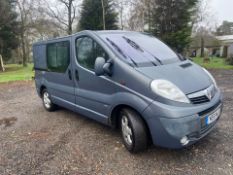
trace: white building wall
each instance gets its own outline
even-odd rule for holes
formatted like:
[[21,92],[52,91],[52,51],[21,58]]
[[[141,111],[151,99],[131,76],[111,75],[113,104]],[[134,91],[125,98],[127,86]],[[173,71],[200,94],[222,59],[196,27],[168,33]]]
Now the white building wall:
[[228,48],[228,57],[233,55],[233,44],[231,44]]
[[224,46],[221,46],[220,51],[220,57],[223,57]]

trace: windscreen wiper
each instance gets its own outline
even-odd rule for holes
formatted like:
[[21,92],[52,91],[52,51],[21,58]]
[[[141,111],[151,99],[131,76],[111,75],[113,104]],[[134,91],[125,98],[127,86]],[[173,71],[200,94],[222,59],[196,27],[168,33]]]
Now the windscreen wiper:
[[[141,47],[135,42],[128,38],[124,36],[123,35],[123,39],[125,39],[128,44],[137,50],[141,51],[142,52],[146,52],[150,54],[154,59],[162,65],[163,65],[163,64],[160,59],[159,59],[155,56]],[[157,65],[156,66],[158,65],[156,64],[152,61],[151,61],[153,65]]]
[[136,43],[128,38],[124,36],[123,35],[123,39],[125,39],[128,44],[137,50],[142,51],[140,52],[144,52],[144,50]]
[[138,67],[137,63],[131,58],[125,55],[121,49],[111,40],[108,38],[106,38],[109,43],[122,55],[125,59],[129,58],[133,64],[137,67]]
[[113,41],[108,38],[105,39],[120,53],[123,57],[127,59],[127,57],[123,52]]

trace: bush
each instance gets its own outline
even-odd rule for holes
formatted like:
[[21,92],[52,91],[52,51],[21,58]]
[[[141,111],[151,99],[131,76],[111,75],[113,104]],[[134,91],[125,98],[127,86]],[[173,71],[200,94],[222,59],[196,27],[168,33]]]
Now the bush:
[[226,63],[230,65],[233,65],[233,54],[232,54],[226,59]]

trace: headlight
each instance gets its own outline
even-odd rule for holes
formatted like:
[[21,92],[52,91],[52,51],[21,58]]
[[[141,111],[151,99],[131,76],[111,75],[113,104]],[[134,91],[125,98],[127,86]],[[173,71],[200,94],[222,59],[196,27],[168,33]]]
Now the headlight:
[[216,81],[213,76],[208,72],[210,71],[208,71],[204,68],[202,69],[205,71],[212,81],[216,88],[218,87]]
[[151,86],[152,91],[157,94],[163,97],[174,101],[186,103],[190,103],[190,102],[184,93],[176,86],[172,83],[166,80],[160,79],[158,80],[156,80],[152,81]]

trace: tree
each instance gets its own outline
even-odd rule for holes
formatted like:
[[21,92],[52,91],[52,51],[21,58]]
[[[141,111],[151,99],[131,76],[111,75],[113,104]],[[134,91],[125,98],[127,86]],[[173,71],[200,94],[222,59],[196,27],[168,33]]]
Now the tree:
[[45,11],[46,11],[48,16],[57,21],[57,23],[60,23],[61,25],[60,27],[69,35],[73,33],[73,28],[74,24],[77,19],[77,8],[79,5],[77,0],[56,0],[54,5],[51,2],[44,0],[46,7],[44,7]]
[[32,13],[33,4],[33,0],[32,1],[24,0],[19,0],[17,1],[16,1],[19,13],[20,19],[19,18],[20,30],[20,40],[22,52],[23,66],[25,67],[27,66],[27,62],[29,58],[29,53],[27,51],[27,35],[26,33],[27,31],[30,27],[30,16]]
[[118,28],[117,25],[117,14],[114,10],[113,5],[113,1],[111,0],[84,0],[82,6],[81,13],[81,17],[79,23],[78,30],[113,30]]
[[128,21],[128,26],[130,30],[143,31],[151,33],[153,33],[152,29],[153,27],[153,16],[154,12],[153,11],[156,5],[156,1],[154,0],[137,0],[133,2],[131,2],[131,13],[130,17]]
[[104,0],[101,0],[102,10],[103,26],[103,30],[106,30],[106,26],[105,15],[105,11]]
[[223,21],[222,25],[220,25],[217,29],[217,30],[216,34],[220,36],[225,35],[233,35],[233,22]]
[[9,60],[11,58],[11,54],[12,50],[17,48],[19,43],[18,37],[18,33],[19,29],[17,19],[17,14],[14,10],[15,6],[14,2],[11,0],[0,0],[0,53],[5,61]]
[[5,70],[3,60],[1,54],[0,55],[0,71],[4,72]]
[[152,17],[153,19],[152,26],[151,24],[151,29],[152,33],[160,38],[178,52],[183,52],[186,47],[188,46],[191,41],[192,23],[192,19],[196,11],[197,7],[198,0],[176,0],[178,1],[170,0],[155,0]]
[[211,9],[209,6],[209,1],[205,0],[203,1],[199,1],[196,15],[194,19],[193,32],[194,36],[199,39],[200,44],[199,44],[201,47],[201,57],[204,57],[205,55],[205,50],[206,42],[205,44],[206,38],[209,38],[212,34],[213,28],[215,28],[215,24],[216,25],[214,21],[216,21]]
[[[27,62],[29,62],[31,58],[31,52],[32,44],[36,41],[47,38],[51,38],[54,34],[58,32],[59,26],[53,18],[53,20],[49,18],[47,14],[44,10],[42,5],[42,1],[30,0],[17,0],[15,4],[16,4],[16,10],[18,13],[19,33],[20,46],[17,50],[15,57],[21,60],[22,60],[23,66],[27,66]],[[16,58],[12,61],[16,62]]]
[[113,0],[114,4],[114,8],[117,10],[119,21],[120,29],[123,30],[127,27],[128,18],[131,12],[130,9],[140,2],[140,0],[138,3],[138,0]]
[[[41,21],[46,21],[46,18],[42,19],[37,17],[42,15],[43,14],[39,13],[39,8],[40,2],[38,5],[38,1],[34,0],[18,0],[16,1],[17,7],[17,11],[19,15],[19,20],[18,18],[20,28],[19,32],[20,36],[20,49],[18,53],[22,59],[24,68],[26,65],[27,67],[27,63],[30,59],[31,48],[32,44],[34,41],[35,31],[40,31],[40,30],[43,26],[43,22]],[[46,23],[47,27],[48,27],[50,23]],[[49,29],[48,29],[46,30],[51,30]]]

